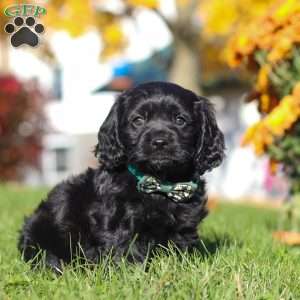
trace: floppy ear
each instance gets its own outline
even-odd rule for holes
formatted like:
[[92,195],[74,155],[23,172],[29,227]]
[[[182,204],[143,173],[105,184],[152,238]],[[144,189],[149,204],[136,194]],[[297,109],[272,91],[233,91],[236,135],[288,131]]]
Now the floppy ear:
[[195,102],[194,105],[195,112],[197,116],[197,122],[199,125],[199,132],[197,144],[197,148],[196,153],[194,158],[196,169],[200,175],[204,174],[207,171],[209,171],[216,167],[220,165],[224,157],[224,151],[225,147],[223,134],[218,127],[216,122],[214,109],[213,105],[209,101],[209,100],[203,97],[198,97],[198,101]]
[[98,135],[98,143],[95,148],[94,152],[100,163],[109,169],[113,169],[119,167],[125,163],[126,158],[123,145],[122,144],[119,137],[119,122],[120,118],[119,113],[119,108],[120,96],[116,100],[103,124],[100,128]]

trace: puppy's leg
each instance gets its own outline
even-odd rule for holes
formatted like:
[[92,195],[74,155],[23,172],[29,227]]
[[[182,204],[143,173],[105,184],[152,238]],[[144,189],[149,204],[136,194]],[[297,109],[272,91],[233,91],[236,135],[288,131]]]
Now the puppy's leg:
[[[43,205],[41,205],[30,218],[26,218],[20,237],[18,247],[25,261],[31,261],[33,266],[37,266],[41,263],[43,258],[46,265],[53,269],[61,269],[60,259],[65,260],[69,259],[66,255],[71,251],[67,251],[67,245],[61,237],[61,235],[51,218],[51,214],[47,211]],[[44,252],[46,256],[42,256]]]
[[31,261],[32,266],[35,267],[41,266],[41,263],[45,263],[46,267],[48,267],[56,273],[58,274],[62,274],[62,264],[58,257],[53,254],[49,251],[44,252],[36,245],[31,241],[30,240],[29,236],[25,236],[25,233],[23,232],[20,237],[19,243],[18,247],[25,261]]

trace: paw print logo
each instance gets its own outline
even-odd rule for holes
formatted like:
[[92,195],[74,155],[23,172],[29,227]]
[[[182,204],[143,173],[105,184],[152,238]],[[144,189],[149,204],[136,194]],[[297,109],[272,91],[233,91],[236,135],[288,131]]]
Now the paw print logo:
[[45,29],[43,25],[38,23],[37,25],[36,22],[34,18],[32,17],[27,17],[25,21],[23,20],[25,19],[19,16],[14,19],[14,24],[10,23],[6,24],[5,28],[4,28],[7,33],[12,35],[11,36],[11,42],[12,46],[17,47],[21,45],[26,44],[32,47],[34,47],[38,45],[39,41],[39,34],[43,33]]

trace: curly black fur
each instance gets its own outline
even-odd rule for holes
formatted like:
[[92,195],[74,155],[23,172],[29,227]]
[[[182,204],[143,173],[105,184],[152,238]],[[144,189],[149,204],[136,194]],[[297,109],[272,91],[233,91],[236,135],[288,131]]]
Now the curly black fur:
[[[102,256],[110,252],[116,260],[125,255],[132,261],[143,261],[158,245],[167,246],[170,241],[180,249],[188,249],[196,245],[198,240],[197,229],[198,224],[207,215],[206,206],[205,184],[201,176],[204,172],[217,166],[221,163],[224,153],[224,138],[216,123],[213,108],[208,100],[174,84],[159,82],[152,82],[140,85],[123,93],[118,97],[109,114],[99,131],[98,138],[99,142],[95,149],[95,154],[99,159],[100,167],[96,169],[88,169],[85,173],[58,184],[30,217],[26,219],[19,241],[19,249],[23,254],[25,261],[33,259],[40,249],[45,250],[46,264],[57,270],[61,268],[61,262],[68,263],[79,253],[92,263],[97,263]],[[176,203],[162,194],[144,194],[137,191],[135,177],[128,172],[127,166],[130,162],[143,172],[171,182],[195,180],[199,183],[199,188],[192,198],[183,203]]]

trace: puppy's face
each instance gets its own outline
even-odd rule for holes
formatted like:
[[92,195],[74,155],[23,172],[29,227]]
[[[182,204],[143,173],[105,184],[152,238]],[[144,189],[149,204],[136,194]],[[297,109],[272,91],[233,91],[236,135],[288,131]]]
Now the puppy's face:
[[186,167],[192,164],[197,145],[197,134],[196,117],[193,111],[193,100],[188,101],[180,97],[180,95],[158,91],[147,95],[131,99],[127,103],[123,103],[124,107],[121,123],[120,139],[122,140],[129,163],[135,164],[149,172],[161,171],[161,169],[170,169],[178,167]]
[[108,168],[112,169],[131,164],[135,164],[145,172],[152,173],[159,173],[163,170],[170,172],[175,171],[194,170],[201,174],[220,164],[223,158],[224,144],[224,138],[216,123],[212,107],[208,100],[197,96],[192,92],[174,84],[163,82],[151,82],[136,87],[121,94],[116,101],[109,115],[101,127],[98,136],[99,141],[95,152],[101,162]]

